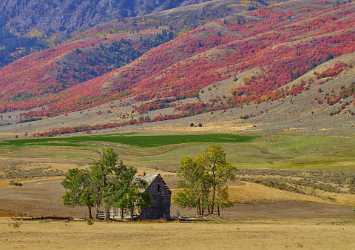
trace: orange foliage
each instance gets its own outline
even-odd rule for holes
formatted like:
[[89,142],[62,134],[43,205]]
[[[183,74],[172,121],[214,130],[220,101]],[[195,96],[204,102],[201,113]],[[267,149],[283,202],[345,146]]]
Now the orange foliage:
[[[61,90],[52,73],[56,60],[75,48],[91,46],[100,42],[99,38],[88,38],[63,44],[56,48],[33,54],[0,70],[0,111],[17,110],[15,109],[29,110],[35,107],[45,107],[45,109],[26,114],[30,116],[51,116],[84,109],[105,103],[129,95],[139,101],[148,101],[148,103],[136,108],[140,113],[165,107],[166,98],[177,98],[196,97],[200,89],[214,83],[230,78],[243,71],[257,67],[263,69],[264,74],[251,80],[245,85],[235,89],[234,106],[253,101],[258,102],[277,99],[289,94],[296,95],[303,92],[306,88],[304,84],[283,92],[279,89],[316,66],[335,57],[355,51],[355,2],[330,7],[317,1],[298,2],[287,10],[273,6],[251,12],[252,17],[243,22],[225,22],[217,20],[180,35],[175,39],[151,50],[130,64],[83,83]],[[201,103],[177,108],[178,116],[202,112],[216,108],[212,105]],[[321,73],[320,77],[335,76],[345,69],[343,65],[337,65],[333,68]],[[158,116],[154,120],[170,119],[174,117]]]

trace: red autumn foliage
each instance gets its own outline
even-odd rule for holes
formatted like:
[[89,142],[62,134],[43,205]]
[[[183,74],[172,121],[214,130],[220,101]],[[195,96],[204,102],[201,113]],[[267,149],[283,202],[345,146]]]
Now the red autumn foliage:
[[344,63],[336,63],[335,65],[329,68],[318,75],[317,76],[318,80],[319,79],[330,77],[334,77],[338,75],[347,68],[348,68],[348,65]]
[[[87,38],[63,44],[55,48],[34,54],[18,61],[0,70],[0,112],[15,110],[29,110],[36,107],[45,107],[45,110],[31,111],[25,115],[29,117],[52,116],[85,109],[118,99],[128,95],[139,101],[149,101],[135,109],[141,113],[166,107],[166,98],[184,98],[197,96],[200,89],[209,85],[232,77],[242,71],[258,67],[265,73],[251,80],[246,85],[236,88],[234,102],[238,105],[254,101],[259,102],[278,99],[286,95],[297,95],[306,90],[305,85],[296,86],[289,90],[283,92],[279,89],[318,65],[335,57],[355,51],[355,2],[335,6],[315,1],[302,1],[284,8],[273,6],[251,12],[252,18],[247,18],[245,22],[216,20],[179,35],[176,39],[155,48],[146,53],[142,57],[126,66],[114,70],[101,76],[62,90],[51,73],[58,58],[77,48],[87,47],[100,42],[98,38]],[[213,104],[197,103],[176,108],[180,116],[218,109]],[[334,76],[345,70],[344,65],[336,65],[335,67],[320,74],[320,78]],[[159,116],[152,120],[163,120],[174,117]]]

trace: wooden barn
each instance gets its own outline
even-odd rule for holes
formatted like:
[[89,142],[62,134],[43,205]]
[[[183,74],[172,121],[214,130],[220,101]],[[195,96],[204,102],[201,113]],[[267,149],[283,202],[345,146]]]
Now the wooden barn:
[[[160,174],[143,174],[145,175],[140,175],[135,178],[143,180],[147,183],[147,188],[141,191],[148,194],[150,198],[150,203],[148,207],[142,208],[139,215],[142,220],[169,219],[170,219],[171,196],[171,192],[169,188],[165,182]],[[111,219],[121,219],[121,214],[119,208],[111,208],[110,211],[110,215],[109,215]],[[105,211],[98,211],[97,218],[101,219],[105,219],[106,215]]]
[[149,194],[150,198],[150,206],[142,209],[141,213],[140,215],[141,219],[170,219],[171,196],[171,192],[169,188],[159,173],[154,175],[145,175],[140,177],[148,183],[148,185],[145,191]]

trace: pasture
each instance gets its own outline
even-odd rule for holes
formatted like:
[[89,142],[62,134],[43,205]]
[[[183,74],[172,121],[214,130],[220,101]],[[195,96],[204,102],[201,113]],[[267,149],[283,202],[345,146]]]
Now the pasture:
[[253,141],[256,137],[254,136],[245,136],[233,134],[202,134],[170,135],[138,135],[128,133],[130,134],[117,134],[82,136],[48,138],[28,139],[8,140],[0,142],[0,146],[11,147],[38,146],[69,146],[76,147],[86,143],[93,143],[97,142],[117,144],[122,144],[131,146],[146,147],[155,147],[187,143],[236,143]]
[[148,168],[163,171],[175,172],[178,167],[182,157],[195,155],[202,151],[210,144],[219,144],[224,147],[230,162],[240,168],[253,169],[257,168],[280,169],[316,169],[339,170],[355,170],[355,135],[343,136],[303,135],[291,134],[257,135],[220,134],[131,134],[82,135],[69,137],[6,140],[0,141],[0,169],[9,166],[16,166],[22,168],[44,167],[65,170],[69,167],[75,166],[79,167],[86,166],[96,159],[99,151],[105,147],[113,147],[125,163],[140,168]]

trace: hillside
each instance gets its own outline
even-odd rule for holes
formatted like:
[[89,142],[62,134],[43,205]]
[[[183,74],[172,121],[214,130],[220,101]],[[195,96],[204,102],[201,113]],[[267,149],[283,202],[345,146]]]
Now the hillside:
[[[235,10],[239,12],[245,8],[240,6],[224,6],[225,0],[222,5],[218,2],[215,4],[206,6],[202,5],[192,9],[178,9],[174,11],[146,17],[123,21],[118,21],[94,28],[78,34],[72,39],[52,49],[49,49],[39,53],[35,53],[16,62],[2,69],[1,79],[0,79],[3,90],[0,95],[8,99],[5,101],[16,101],[21,105],[19,102],[34,97],[51,92],[55,93],[63,89],[63,85],[67,83],[72,85],[105,73],[114,67],[129,62],[137,57],[150,48],[158,45],[167,39],[171,39],[177,33],[184,29],[188,29],[193,26],[215,18],[215,15],[225,16]],[[110,51],[123,49],[127,50],[126,58],[121,60],[113,55],[108,55]],[[175,22],[182,13],[185,18],[180,22]],[[74,64],[81,64],[85,69],[78,69]],[[96,64],[102,63],[102,67],[99,70]],[[69,72],[64,68],[71,68]],[[101,58],[96,60],[95,56]],[[73,72],[76,68],[78,72]],[[214,12],[214,16],[210,15]]]
[[49,1],[31,0],[9,0],[0,2],[0,13],[7,29],[15,33],[23,34],[36,31],[46,36],[56,33],[64,35],[80,30],[94,26],[100,23],[109,21],[113,19],[138,16],[157,11],[187,5],[194,3],[205,2],[210,0],[179,0],[175,1],[169,0],[129,0],[131,1],[119,0],[114,1],[106,0],[82,0],[74,2],[70,0]]
[[[46,47],[50,47],[64,40],[77,31],[84,30],[95,25],[113,20],[143,15],[149,13],[191,4],[209,1],[207,0],[161,0],[157,1],[149,0],[129,0],[131,1],[119,0],[114,1],[108,0],[82,0],[78,1],[64,0],[57,1],[25,0],[9,0],[0,2],[0,30],[5,32],[1,33],[0,49],[0,67],[34,51],[42,49]],[[10,38],[12,43],[9,43]]]
[[[334,126],[354,127],[354,121],[355,7],[355,3],[334,1],[286,1],[279,3],[269,1],[269,6],[260,5],[256,8],[226,0],[177,8],[142,17],[107,23],[75,35],[71,40],[51,49],[30,55],[11,64],[0,70],[0,110],[5,113],[2,117],[3,124],[43,119],[33,124],[45,124],[46,129],[64,127],[49,134],[118,127],[129,125],[188,117],[210,112],[210,117],[204,117],[202,121],[236,119],[242,122],[262,124],[274,124],[287,121],[286,127],[322,125],[323,121],[334,121]],[[58,125],[57,119],[49,118],[57,116],[66,124]],[[227,116],[225,110],[231,111]]]

